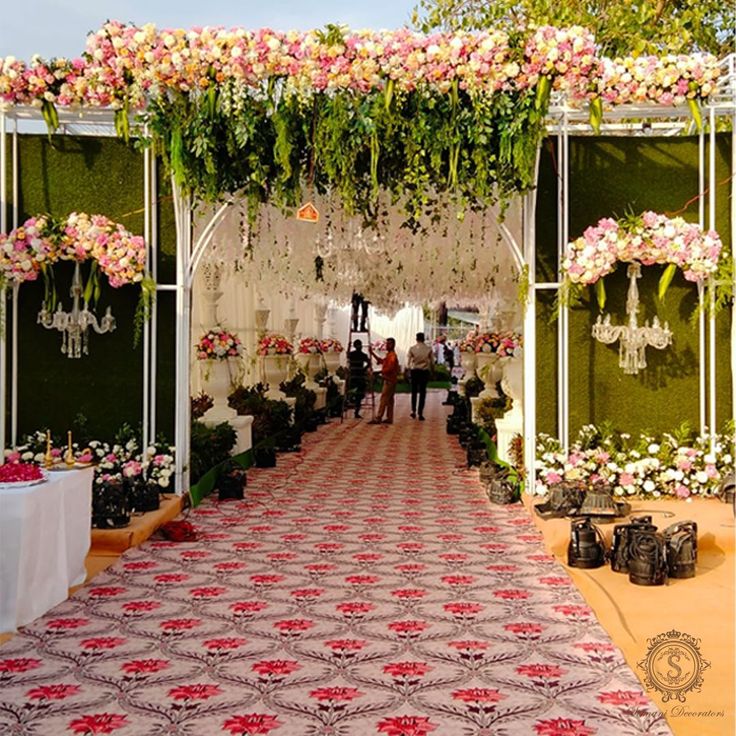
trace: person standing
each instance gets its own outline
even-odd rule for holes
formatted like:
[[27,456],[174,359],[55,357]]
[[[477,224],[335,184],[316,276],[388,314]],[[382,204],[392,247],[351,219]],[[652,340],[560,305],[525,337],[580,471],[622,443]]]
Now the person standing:
[[354,402],[354,417],[357,419],[361,418],[360,410],[367,386],[367,369],[370,363],[369,357],[362,349],[362,340],[356,339],[353,343],[353,349],[347,355],[349,369],[348,378],[349,383],[346,389]]
[[425,344],[425,334],[420,332],[416,334],[416,344],[409,349],[407,367],[410,371],[411,391],[411,417],[416,418],[418,409],[418,417],[420,421],[424,421],[424,409],[426,401],[427,386],[431,371],[434,366],[434,358],[432,348]]
[[[381,374],[383,381],[383,386],[377,415],[368,423],[373,424],[387,423],[388,424],[393,424],[394,402],[395,394],[400,368],[397,356],[395,350],[395,338],[389,338],[386,340],[387,352],[386,356],[382,358],[374,354],[371,348],[371,357],[377,361],[381,366]],[[384,413],[386,413],[386,419],[383,420]]]

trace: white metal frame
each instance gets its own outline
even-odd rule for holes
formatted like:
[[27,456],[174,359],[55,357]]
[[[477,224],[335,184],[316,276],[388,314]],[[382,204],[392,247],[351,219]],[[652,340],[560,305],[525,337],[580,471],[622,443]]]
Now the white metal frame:
[[[192,285],[196,271],[220,221],[234,201],[228,198],[215,212],[197,240],[193,242],[193,210],[196,203],[173,182],[177,263],[175,284],[160,284],[157,280],[157,174],[155,153],[149,147],[144,154],[144,235],[150,246],[146,263],[156,283],[157,292],[176,291],[176,379],[175,404],[176,488],[180,493],[189,486],[191,314]],[[536,282],[535,191],[525,194],[522,205],[522,247],[502,227],[502,234],[519,267],[528,266],[529,298],[524,311],[524,435],[525,461],[532,487],[535,479],[536,409],[536,322],[537,292],[560,289],[561,274],[556,282]],[[705,172],[706,134],[702,131],[699,138],[699,182],[701,195],[709,185],[708,212],[709,228],[715,225],[716,184],[715,177],[715,133],[717,120],[725,116],[731,119],[734,139],[732,169],[736,171],[736,55],[725,58],[719,89],[706,108],[708,135],[708,166]],[[587,111],[568,107],[563,100],[554,100],[549,113],[548,134],[558,136],[560,182],[559,187],[558,264],[569,237],[569,135],[590,133]],[[641,129],[641,122],[631,123],[631,119],[646,120],[657,130],[677,133],[690,124],[689,111],[651,105],[622,106],[605,112],[600,135]],[[18,223],[18,168],[17,151],[19,126],[26,121],[40,121],[41,115],[36,108],[19,107],[0,111],[0,230],[6,233],[9,200],[7,189],[7,124],[12,121],[13,227]],[[716,427],[715,318],[701,313],[699,351],[700,429]],[[143,329],[143,442],[156,438],[157,307],[154,303],[151,321]],[[569,441],[569,324],[567,310],[563,309],[558,325],[558,437],[566,448]],[[60,109],[61,133],[115,134],[112,110],[85,110],[83,114]],[[0,322],[0,417],[4,418],[7,406],[6,375],[7,364],[6,315],[6,295],[3,289]],[[13,328],[11,350],[11,440],[15,443],[17,427],[17,330]],[[733,253],[736,257],[736,183],[731,179],[731,236]],[[5,421],[0,421],[0,448],[7,445]],[[705,204],[702,196],[699,209],[701,226],[705,224]],[[17,320],[17,288],[13,296],[12,320]],[[732,350],[731,371],[736,386],[736,356]],[[733,392],[733,412],[736,416],[736,391]],[[712,295],[703,292],[700,299],[712,299]]]

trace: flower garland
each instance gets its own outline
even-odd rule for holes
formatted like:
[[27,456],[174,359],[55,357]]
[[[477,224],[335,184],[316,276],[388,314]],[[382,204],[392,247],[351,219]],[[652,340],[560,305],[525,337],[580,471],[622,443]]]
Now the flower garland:
[[195,347],[197,360],[225,360],[230,358],[243,356],[243,346],[238,336],[223,329],[215,329],[206,333],[200,338]]
[[567,481],[582,481],[589,485],[602,479],[612,486],[614,495],[655,497],[668,496],[685,499],[691,496],[714,496],[722,478],[732,469],[734,453],[731,436],[716,435],[713,452],[710,448],[710,436],[691,437],[687,431],[668,433],[659,438],[643,434],[636,439],[625,433],[614,433],[607,428],[590,425],[583,427],[568,453],[563,452],[559,441],[545,434],[538,435],[536,467],[537,479],[534,494],[545,495],[558,484]]
[[257,351],[258,356],[283,355],[291,355],[293,351],[293,345],[284,335],[275,334],[268,334],[259,340]]
[[[497,31],[418,33],[405,28],[394,31],[351,31],[330,25],[325,31],[285,32],[236,28],[158,29],[151,23],[139,27],[110,21],[88,36],[84,58],[45,60],[35,56],[28,64],[11,57],[0,58],[0,102],[40,106],[51,131],[58,127],[57,106],[106,107],[116,110],[116,132],[128,138],[131,110],[145,110],[148,131],[165,156],[179,186],[211,202],[225,193],[240,192],[253,204],[269,200],[281,208],[298,205],[305,180],[316,183],[318,190],[332,190],[348,210],[375,219],[377,193],[383,189],[404,206],[409,223],[433,208],[435,194],[449,193],[456,208],[486,207],[532,188],[536,155],[551,90],[562,90],[572,101],[589,102],[599,125],[603,105],[638,98],[642,84],[628,91],[628,67],[641,68],[635,58],[604,62],[589,31],[581,27],[557,28],[549,26],[512,34]],[[694,55],[653,61],[657,81],[645,96],[661,104],[677,104],[685,98],[694,109],[714,91],[720,68],[715,57]]]
[[73,260],[79,262],[94,260],[114,288],[133,283],[141,283],[145,276],[146,246],[143,238],[132,234],[121,225],[104,216],[72,212],[66,219],[56,220],[47,215],[32,217],[7,234],[0,234],[0,282],[7,281],[18,283],[35,280],[43,268],[59,260]]
[[338,339],[334,338],[326,338],[320,341],[320,349],[322,353],[340,353],[344,351],[344,348],[342,344]]
[[80,262],[93,261],[85,289],[85,301],[96,302],[99,295],[98,269],[104,274],[113,288],[134,284],[140,285],[141,293],[135,316],[135,342],[136,346],[142,330],[143,322],[149,318],[151,305],[155,295],[155,283],[146,273],[146,245],[143,238],[132,234],[120,224],[103,215],[71,212],[66,218],[60,219],[45,215],[31,217],[18,227],[6,234],[0,233],[0,286],[7,283],[18,285],[37,279],[40,272],[46,278],[47,299],[54,300],[48,269],[59,260]]
[[312,337],[305,337],[300,339],[297,350],[299,354],[306,355],[316,355],[322,353],[321,343],[319,339]]
[[553,80],[555,88],[574,90],[583,97],[594,82],[599,82],[593,93],[614,104],[645,99],[675,105],[683,98],[708,97],[718,76],[717,60],[709,55],[609,58],[599,56],[592,33],[578,25],[563,29],[544,25],[527,37],[514,40],[500,31],[434,33],[427,35],[404,28],[394,31],[282,31],[211,27],[192,29],[157,29],[153,23],[138,27],[110,20],[88,36],[84,58],[47,60],[35,55],[29,64],[10,56],[0,59],[0,99],[11,104],[44,104],[124,107],[142,107],[148,98],[170,91],[191,92],[232,80],[248,88],[261,90],[268,79],[283,79],[285,91],[307,94],[329,90],[348,90],[364,94],[376,90],[410,91],[425,85],[447,94],[456,81],[461,89],[494,91],[535,87],[542,78]]
[[638,216],[617,221],[610,218],[603,218],[594,226],[588,227],[581,236],[567,245],[562,265],[565,298],[578,297],[580,287],[597,284],[599,305],[603,307],[605,296],[601,279],[616,268],[617,262],[638,262],[643,265],[668,264],[661,278],[659,294],[663,298],[676,269],[680,267],[686,280],[702,284],[707,279],[729,266],[728,253],[723,257],[722,243],[717,232],[712,230],[704,231],[696,223],[688,223],[682,217],[669,218],[662,214],[647,211]]

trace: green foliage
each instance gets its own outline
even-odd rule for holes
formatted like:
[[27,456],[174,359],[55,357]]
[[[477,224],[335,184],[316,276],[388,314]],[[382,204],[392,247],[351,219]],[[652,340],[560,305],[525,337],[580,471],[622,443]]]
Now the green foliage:
[[550,0],[434,0],[420,0],[413,13],[413,23],[426,33],[436,29],[467,30],[491,28],[515,33],[524,28],[547,24],[559,26],[581,25],[593,31],[600,46],[607,55],[639,54],[665,52],[686,53],[696,50],[707,51],[722,57],[733,52],[736,29],[736,15],[733,4],[714,0],[656,0],[652,2],[637,0],[569,0],[562,2]]
[[281,384],[280,388],[288,397],[292,397],[296,400],[294,408],[294,421],[300,427],[307,421],[309,417],[315,413],[316,396],[315,392],[304,387],[305,378],[302,373],[297,373],[295,377],[288,381]]
[[225,422],[211,428],[198,421],[192,422],[191,439],[190,474],[190,480],[194,484],[209,470],[223,461],[228,459],[236,441],[236,432],[229,424]]
[[[231,80],[217,87],[220,92],[215,104],[208,93],[181,93],[152,101],[145,118],[179,185],[210,202],[227,193],[242,193],[253,206],[266,200],[287,210],[303,202],[304,190],[335,193],[348,213],[361,213],[369,223],[377,218],[377,193],[383,189],[404,206],[409,224],[432,206],[437,197],[450,194],[460,210],[486,206],[532,188],[537,145],[542,138],[545,107],[536,105],[534,91],[476,94],[454,87],[448,95],[424,89],[398,93],[391,84],[385,90],[359,95],[346,91],[315,93],[308,97],[284,93],[278,84],[265,84],[260,94],[241,99],[241,92]],[[321,264],[315,263],[318,278]]]
[[228,398],[229,405],[241,415],[252,415],[254,418],[252,426],[252,438],[254,447],[272,440],[275,435],[288,427],[291,419],[291,408],[284,401],[275,401],[265,398],[266,387],[261,383],[251,387],[239,387]]

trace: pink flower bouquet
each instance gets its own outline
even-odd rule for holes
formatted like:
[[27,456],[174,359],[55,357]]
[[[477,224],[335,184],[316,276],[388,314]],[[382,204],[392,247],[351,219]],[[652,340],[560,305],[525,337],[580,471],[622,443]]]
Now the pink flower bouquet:
[[239,338],[234,334],[222,329],[216,329],[208,332],[201,337],[196,346],[196,354],[198,360],[223,360],[233,357],[240,357],[243,352],[243,347]]

